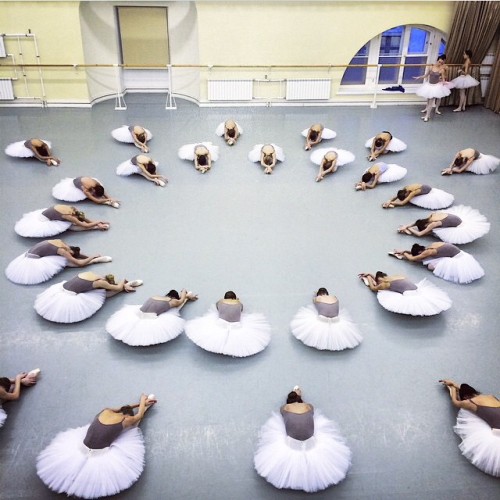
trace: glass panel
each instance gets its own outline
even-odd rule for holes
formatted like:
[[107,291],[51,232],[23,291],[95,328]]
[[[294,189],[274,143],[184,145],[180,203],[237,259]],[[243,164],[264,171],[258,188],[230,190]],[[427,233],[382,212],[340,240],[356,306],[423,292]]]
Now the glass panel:
[[[417,66],[413,67],[405,67],[403,73],[402,83],[419,83],[413,79],[414,76],[419,76],[425,73],[425,66],[418,67]],[[407,56],[404,64],[427,64],[427,56]]]
[[[378,83],[381,84],[398,83],[399,67],[381,67],[380,70]],[[379,57],[379,64],[399,64],[401,59],[398,55],[397,57]]]
[[416,28],[411,28],[409,44],[407,54],[427,54],[428,48],[429,37],[430,33],[424,29]]
[[[364,85],[366,80],[366,73],[367,67],[361,68],[347,68],[342,78],[341,85],[360,85],[358,84]],[[370,41],[362,47],[358,51],[354,57],[350,62],[351,65],[356,64],[367,64],[370,45]]]
[[439,55],[444,54],[445,54],[446,50],[446,41],[443,39],[441,39],[439,49]]
[[379,55],[382,56],[397,55],[401,54],[401,46],[403,38],[404,28],[403,26],[398,26],[382,33],[381,38],[380,51]]

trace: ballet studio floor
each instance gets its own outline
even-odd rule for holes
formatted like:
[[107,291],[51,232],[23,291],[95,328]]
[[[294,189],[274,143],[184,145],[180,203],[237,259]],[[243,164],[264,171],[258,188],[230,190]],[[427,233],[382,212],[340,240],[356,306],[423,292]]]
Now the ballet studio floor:
[[[499,171],[491,175],[440,175],[459,149],[470,147],[499,157],[500,118],[480,106],[455,114],[450,106],[428,123],[422,122],[418,106],[366,107],[299,107],[201,108],[178,99],[178,110],[164,110],[164,95],[128,95],[126,111],[115,111],[112,100],[87,109],[42,109],[0,108],[0,146],[35,136],[50,140],[62,166],[48,168],[38,161],[1,157],[1,225],[2,237],[1,268],[39,240],[16,236],[13,225],[24,213],[55,204],[50,188],[64,177],[96,176],[111,194],[123,201],[119,210],[86,202],[79,204],[90,218],[111,221],[111,230],[62,234],[64,241],[81,246],[83,253],[111,255],[114,262],[94,265],[89,270],[145,281],[135,294],[121,294],[108,300],[96,315],[78,324],[53,324],[40,318],[33,309],[34,298],[51,284],[74,276],[78,271],[68,268],[48,283],[28,287],[11,284],[2,273],[0,375],[41,367],[42,374],[36,387],[24,390],[20,401],[3,405],[9,416],[0,433],[0,499],[56,499],[35,474],[36,457],[59,431],[89,423],[100,409],[135,402],[142,392],[155,394],[159,401],[142,422],[146,443],[146,467],[138,483],[115,498],[154,500],[162,498],[194,500],[300,499],[310,495],[303,492],[277,490],[254,472],[253,459],[259,429],[297,383],[303,388],[304,399],[338,423],[353,452],[353,466],[343,483],[311,496],[320,499],[495,499],[500,491],[498,480],[481,472],[461,456],[453,429],[456,413],[439,378],[465,381],[486,393],[498,394],[500,376],[498,323]],[[140,304],[148,297],[184,287],[199,294],[199,301],[187,304],[182,312],[186,320],[202,314],[229,289],[235,290],[249,312],[263,312],[272,326],[272,340],[265,352],[238,360],[205,352],[182,335],[168,344],[136,349],[113,339],[103,330],[107,318],[125,304]],[[476,207],[491,221],[491,233],[462,248],[473,255],[485,269],[486,277],[466,286],[442,281],[421,265],[399,261],[386,254],[396,248],[409,248],[418,239],[397,234],[396,228],[427,213],[415,205],[383,211],[381,204],[394,195],[399,186],[417,181],[454,193],[456,203]],[[288,324],[300,306],[310,304],[313,292],[324,285],[352,315],[365,339],[357,349],[326,353],[305,346],[291,335]],[[450,311],[426,319],[387,313],[356,275],[379,270],[419,281],[425,277],[448,293],[454,302]],[[369,192],[355,192],[354,184],[369,165],[364,141],[385,129],[408,144],[408,150],[383,159],[407,167],[408,175],[402,182],[382,185]],[[151,156],[160,162],[159,171],[170,179],[162,189],[138,176],[123,178],[115,175],[115,166],[140,152],[132,146],[113,141],[109,131],[124,124],[141,124],[152,131]],[[357,159],[319,183],[300,132],[317,121],[338,132],[336,139],[321,144],[353,151]],[[220,147],[220,158],[204,176],[176,155],[180,145],[210,140]],[[269,177],[246,157],[255,144],[273,142],[283,148],[287,159]],[[230,149],[214,132],[219,122],[232,116],[245,130],[237,144]]]

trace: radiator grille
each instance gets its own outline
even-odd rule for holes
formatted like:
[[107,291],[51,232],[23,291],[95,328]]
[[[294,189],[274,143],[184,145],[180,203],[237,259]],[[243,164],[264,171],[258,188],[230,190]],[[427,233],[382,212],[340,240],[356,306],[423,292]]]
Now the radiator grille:
[[251,101],[253,97],[253,80],[208,80],[208,101]]

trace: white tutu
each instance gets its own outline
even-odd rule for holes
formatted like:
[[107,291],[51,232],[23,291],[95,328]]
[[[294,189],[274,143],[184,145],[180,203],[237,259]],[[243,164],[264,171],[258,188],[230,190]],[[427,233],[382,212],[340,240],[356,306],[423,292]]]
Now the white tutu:
[[52,189],[52,196],[56,199],[69,202],[73,202],[82,201],[87,198],[83,191],[75,186],[73,182],[74,178],[65,178],[55,185]]
[[198,142],[200,143],[187,144],[179,148],[178,153],[179,158],[186,160],[194,161],[195,157],[195,147],[199,145],[203,145],[209,150],[211,158],[213,162],[217,161],[219,156],[219,147],[214,145],[210,142]]
[[465,244],[473,241],[478,238],[483,236],[488,233],[490,229],[490,225],[485,216],[478,211],[469,206],[459,205],[450,208],[445,212],[458,216],[462,221],[458,227],[439,228],[433,229],[433,234],[440,239],[445,242],[453,244]]
[[460,409],[457,418],[457,422],[454,428],[455,433],[463,440],[459,446],[463,455],[474,465],[482,471],[496,477],[500,477],[500,432],[494,430],[482,419],[473,413],[464,409]]
[[319,315],[313,305],[309,305],[305,307],[301,307],[291,322],[290,327],[292,334],[306,345],[321,350],[327,350],[338,351],[358,346],[362,341],[362,336],[360,335],[356,324],[352,322],[351,317],[345,309],[341,309],[338,316],[334,318],[329,318]]
[[58,255],[51,255],[44,257],[32,258],[27,256],[27,251],[10,262],[5,271],[7,278],[14,283],[24,285],[32,285],[41,283],[50,279],[66,267],[67,261],[65,257]]
[[469,75],[461,75],[451,80],[453,81],[449,82],[453,84],[453,88],[461,89],[465,89],[473,87],[479,85],[480,82],[476,80],[476,79]]
[[450,308],[453,303],[446,293],[425,279],[416,284],[417,289],[404,292],[403,294],[388,290],[382,290],[377,292],[377,299],[384,308],[394,313],[405,314],[415,316],[430,316],[438,314]]
[[454,196],[440,189],[432,188],[428,194],[422,195],[418,195],[411,199],[410,202],[412,204],[424,208],[433,210],[445,208],[449,207],[454,201]]
[[491,155],[480,154],[478,158],[472,162],[472,163],[466,170],[466,171],[481,175],[489,174],[495,171],[500,164],[500,159]]
[[418,87],[415,94],[426,99],[438,98],[442,98],[450,95],[451,91],[450,88],[452,88],[451,85],[447,85],[441,82],[434,84],[430,84],[429,82],[425,82],[420,86]]
[[116,169],[116,171],[117,175],[122,176],[129,176],[135,174],[140,174],[141,170],[138,166],[133,164],[131,160],[127,160],[119,165]]
[[0,405],[0,428],[3,427],[4,424],[7,418],[7,414],[6,413]]
[[24,214],[23,216],[15,225],[15,232],[21,236],[26,237],[46,238],[57,235],[69,229],[72,223],[68,221],[51,220],[42,214],[47,208],[43,208]]
[[[403,167],[396,164],[387,164],[387,170],[379,176],[377,183],[387,183],[394,182],[400,180],[405,177],[407,173],[407,169]],[[364,172],[366,172],[370,169],[368,169]]]
[[335,423],[324,416],[319,412],[315,410],[314,421],[314,436],[305,441],[299,441],[287,436],[283,417],[275,411],[260,430],[258,446],[254,456],[254,465],[257,473],[277,488],[300,490],[311,492],[322,490],[343,480],[346,476],[351,464],[352,453]]
[[[12,157],[22,157],[26,158],[31,157],[35,157],[34,152],[23,144],[27,141],[19,141],[8,145],[5,150],[6,154]],[[51,149],[51,144],[49,141],[43,140],[47,145]]]
[[[225,122],[221,122],[217,127],[215,133],[219,136],[224,136],[225,130]],[[235,122],[236,127],[240,135],[243,134],[243,130],[241,126],[237,123]]]
[[[261,149],[266,144],[258,144],[248,153],[248,159],[253,162],[260,162],[261,154]],[[275,151],[277,160],[282,162],[286,159],[282,148],[273,143],[269,143],[273,147]]]
[[101,308],[105,301],[106,297],[106,290],[102,289],[95,289],[82,293],[74,293],[63,288],[63,284],[67,281],[64,281],[51,286],[46,290],[38,295],[35,301],[34,307],[37,313],[45,319],[53,322],[62,323],[73,323],[85,320],[93,315]]
[[[332,130],[324,127],[321,133],[321,138],[324,139],[332,139],[336,137],[337,136],[336,132]],[[301,133],[301,135],[307,138],[310,128],[306,128],[308,129],[304,129]]]
[[158,344],[167,342],[175,338],[181,334],[184,329],[185,320],[180,317],[179,309],[173,308],[166,312],[159,315],[152,313],[143,313],[140,309],[142,305],[126,305],[110,317],[106,324],[105,328],[108,333],[116,339],[132,346],[145,346]]
[[205,315],[186,322],[185,331],[188,338],[200,347],[211,352],[237,357],[244,357],[253,355],[265,349],[271,340],[270,332],[271,328],[264,316],[259,313],[242,313],[240,322],[228,322],[219,318],[218,312],[214,305]]
[[433,259],[431,258],[423,261],[423,264],[427,266],[431,265],[434,275],[447,281],[462,284],[467,284],[477,279],[482,278],[485,274],[483,269],[473,256],[462,250],[460,253],[453,257],[444,257]]
[[38,476],[52,491],[82,498],[91,499],[114,495],[128,488],[138,480],[144,468],[145,447],[141,429],[133,427],[122,432],[110,446],[101,450],[89,450],[83,443],[89,425],[81,427],[70,429],[58,434],[46,448],[38,455],[36,468]]
[[[407,145],[401,140],[395,137],[392,137],[391,141],[389,143],[386,148],[386,151],[395,152],[399,152],[403,151],[407,149]],[[371,149],[374,140],[376,136],[374,136],[366,141],[365,143],[365,147]]]
[[[122,127],[112,130],[111,134],[113,138],[120,142],[129,143],[134,144],[134,139],[128,125],[123,125]],[[144,129],[146,134],[146,141],[152,140],[152,133],[148,129]]]
[[349,163],[353,162],[355,159],[355,155],[351,152],[346,150],[334,148],[320,148],[312,152],[310,156],[310,160],[317,165],[321,165],[322,161],[324,157],[327,153],[332,151],[337,154],[337,166],[342,166]]

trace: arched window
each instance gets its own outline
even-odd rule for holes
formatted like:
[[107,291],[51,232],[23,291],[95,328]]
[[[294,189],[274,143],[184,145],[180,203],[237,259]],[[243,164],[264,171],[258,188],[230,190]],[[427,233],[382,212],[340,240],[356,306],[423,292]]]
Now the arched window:
[[[440,53],[444,53],[446,46],[444,34],[437,30],[426,26],[414,26],[409,25],[394,27],[378,35],[363,46],[351,60],[350,65],[359,64],[425,64],[435,61]],[[377,68],[347,68],[341,82],[341,86],[356,86],[361,87],[367,85],[372,87],[375,82],[380,85],[398,85],[414,83],[413,77],[423,74],[423,67],[381,67],[377,74]]]

